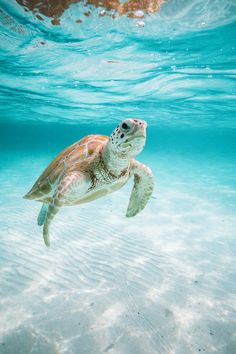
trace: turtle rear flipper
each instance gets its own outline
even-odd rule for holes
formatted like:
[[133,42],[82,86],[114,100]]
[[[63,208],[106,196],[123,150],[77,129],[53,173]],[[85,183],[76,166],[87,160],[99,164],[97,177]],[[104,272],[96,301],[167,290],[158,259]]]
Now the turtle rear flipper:
[[44,224],[46,217],[48,209],[48,204],[43,204],[40,210],[37,220],[38,225],[41,226]]
[[[51,222],[55,216],[58,212],[61,206],[65,205],[68,200],[69,202],[71,195],[71,191],[75,190],[78,194],[80,190],[82,196],[87,192],[89,185],[86,176],[81,172],[75,171],[65,175],[61,180],[53,196],[52,201],[49,205],[46,205],[47,209],[43,224],[43,236],[45,244],[48,248],[50,245],[49,230],[49,226]],[[43,212],[43,206],[41,210]]]

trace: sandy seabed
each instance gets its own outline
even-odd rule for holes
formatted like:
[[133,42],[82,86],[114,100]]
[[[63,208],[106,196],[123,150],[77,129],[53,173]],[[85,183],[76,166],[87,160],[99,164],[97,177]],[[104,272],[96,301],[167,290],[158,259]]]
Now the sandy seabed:
[[233,167],[230,163],[215,162],[211,168],[208,161],[198,163],[185,159],[159,157],[158,161],[151,155],[144,159],[153,168],[156,179],[156,188],[153,197],[145,210],[133,219],[125,219],[125,214],[132,183],[112,195],[84,206],[64,208],[56,218],[51,229],[51,245],[49,249],[44,246],[41,230],[35,222],[41,205],[21,198],[50,159],[45,155],[35,156],[33,161],[29,155],[16,156],[12,154],[1,167],[1,187],[0,300],[0,354],[7,354],[97,354],[104,353],[127,354],[188,354],[201,352],[223,354],[232,354],[236,352],[236,279],[235,267],[236,245],[235,236],[236,224],[235,213],[236,209]]

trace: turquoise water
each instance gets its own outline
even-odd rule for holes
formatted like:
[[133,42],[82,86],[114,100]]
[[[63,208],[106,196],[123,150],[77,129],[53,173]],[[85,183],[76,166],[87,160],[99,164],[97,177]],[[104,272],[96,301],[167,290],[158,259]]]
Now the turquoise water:
[[[232,354],[236,353],[236,217],[236,193],[235,162],[236,144],[235,101],[236,83],[236,1],[168,0],[159,13],[147,16],[141,21],[124,17],[115,19],[98,16],[100,9],[94,10],[89,18],[81,15],[84,11],[82,4],[73,4],[62,16],[60,26],[51,26],[50,18],[40,22],[31,12],[27,12],[14,1],[0,1],[1,50],[0,115],[1,170],[0,175],[0,228],[1,232],[0,257],[0,354],[97,354],[104,353],[127,354],[188,354],[203,353]],[[85,135],[93,133],[110,134],[116,125],[127,116],[145,119],[148,123],[146,147],[138,159],[153,169],[155,180],[154,194],[144,211],[132,219],[124,218],[133,181],[119,191],[89,204],[62,209],[53,222],[51,229],[51,248],[45,248],[42,238],[42,230],[36,225],[40,204],[22,198],[45,167],[62,149]],[[81,25],[74,21],[80,16],[83,20]]]

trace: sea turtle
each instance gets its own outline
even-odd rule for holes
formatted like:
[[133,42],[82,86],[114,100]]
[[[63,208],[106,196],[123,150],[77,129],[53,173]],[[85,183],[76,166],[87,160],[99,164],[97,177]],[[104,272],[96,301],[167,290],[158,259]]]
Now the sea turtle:
[[136,119],[129,118],[121,122],[112,133],[110,137],[99,135],[88,135],[65,149],[53,160],[37,180],[31,189],[23,198],[34,199],[43,203],[38,218],[38,225],[43,225],[43,235],[46,246],[50,246],[49,235],[49,226],[52,220],[62,206],[67,206],[89,202],[113,192],[123,187],[130,177],[134,176],[134,184],[130,198],[126,216],[130,217],[134,216],[144,208],[152,194],[154,183],[153,175],[151,171],[148,167],[133,158],[142,151],[145,144],[146,138],[146,129],[147,125],[145,121]]

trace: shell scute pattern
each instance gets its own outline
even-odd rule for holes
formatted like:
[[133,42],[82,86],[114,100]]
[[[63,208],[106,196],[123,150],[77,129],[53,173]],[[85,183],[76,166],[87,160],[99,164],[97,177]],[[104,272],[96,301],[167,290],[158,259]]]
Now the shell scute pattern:
[[25,198],[30,199],[36,199],[46,195],[50,193],[66,170],[69,172],[79,169],[85,170],[85,169],[93,158],[97,155],[104,145],[110,139],[106,136],[96,135],[89,135],[65,149],[54,159],[40,176],[33,186],[31,190],[26,194]]

